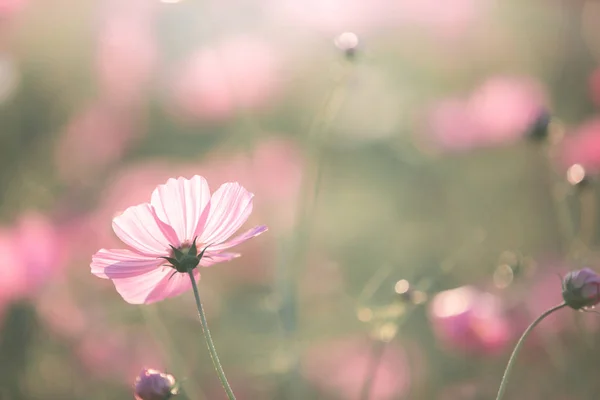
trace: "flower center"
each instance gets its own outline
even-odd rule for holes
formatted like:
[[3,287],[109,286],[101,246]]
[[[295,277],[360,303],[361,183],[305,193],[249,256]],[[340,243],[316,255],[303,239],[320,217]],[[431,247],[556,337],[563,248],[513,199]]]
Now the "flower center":
[[171,247],[170,257],[162,257],[169,262],[174,269],[179,272],[185,273],[197,267],[206,249],[205,247],[198,255],[198,248],[196,244],[196,239],[191,244],[187,243],[183,243],[180,247],[176,248],[172,246]]

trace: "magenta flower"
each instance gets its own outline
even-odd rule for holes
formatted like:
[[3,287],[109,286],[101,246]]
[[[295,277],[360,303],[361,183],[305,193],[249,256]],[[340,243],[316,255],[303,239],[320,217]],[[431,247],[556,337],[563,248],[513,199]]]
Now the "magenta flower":
[[91,271],[96,276],[113,281],[117,290],[126,301],[132,304],[148,304],[181,294],[192,287],[186,270],[192,269],[196,281],[201,277],[196,265],[206,267],[238,257],[241,254],[224,251],[266,231],[267,226],[257,226],[232,239],[228,240],[247,220],[253,209],[252,194],[237,183],[225,183],[211,195],[207,182],[203,177],[195,175],[192,179],[169,179],[166,184],[158,186],[152,194],[150,202],[130,207],[113,219],[113,229],[117,236],[132,249],[99,250],[92,258]]

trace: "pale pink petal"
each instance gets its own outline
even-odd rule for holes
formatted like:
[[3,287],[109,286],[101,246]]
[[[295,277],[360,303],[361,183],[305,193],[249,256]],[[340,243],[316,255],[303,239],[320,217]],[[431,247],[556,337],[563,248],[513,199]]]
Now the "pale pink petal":
[[200,261],[200,266],[204,267],[208,267],[218,263],[229,261],[233,259],[237,258],[242,255],[238,253],[231,253],[227,252],[219,253],[213,253],[207,252],[204,256]]
[[127,278],[145,274],[159,267],[165,260],[154,257],[147,257],[131,251],[123,249],[115,249],[113,250],[101,249],[92,257],[91,270],[92,274],[104,279],[123,278]]
[[181,177],[177,179],[169,179],[166,184],[160,185],[152,192],[151,204],[154,208],[159,219],[163,221],[174,229],[180,242],[189,241],[193,240],[198,224],[205,225],[201,220],[202,213],[210,199],[210,192],[207,181],[202,177],[197,175],[189,180]]
[[114,278],[112,280],[118,293],[122,296],[124,300],[131,304],[141,304],[148,303],[159,300],[158,297],[149,302],[148,299],[164,278],[167,278],[176,271],[172,268],[167,266],[163,266],[154,269],[144,274],[125,278]]
[[[186,273],[181,273],[177,272],[174,274],[171,272],[164,277],[163,277],[161,281],[157,283],[155,287],[145,299],[144,303],[148,304],[168,298],[177,296],[191,289],[191,283],[189,275]],[[200,278],[200,274],[197,268],[194,272],[194,276],[197,282]]]
[[169,227],[157,220],[156,214],[149,204],[145,203],[140,205],[130,207],[121,214],[113,219],[113,229],[116,235],[125,243],[141,253],[148,256],[162,256],[167,255],[170,243],[170,239],[173,239],[173,234],[168,232]]
[[264,232],[268,230],[268,226],[261,225],[253,228],[240,235],[236,236],[236,237],[228,241],[218,245],[209,247],[210,251],[219,251],[227,249],[238,245],[242,243],[247,240],[259,235]]
[[203,227],[199,225],[196,234],[200,236],[198,242],[217,245],[225,241],[239,229],[245,222],[251,213],[253,206],[252,199],[254,195],[248,191],[238,183],[224,183],[213,195],[209,205],[204,212],[207,216],[206,221]]

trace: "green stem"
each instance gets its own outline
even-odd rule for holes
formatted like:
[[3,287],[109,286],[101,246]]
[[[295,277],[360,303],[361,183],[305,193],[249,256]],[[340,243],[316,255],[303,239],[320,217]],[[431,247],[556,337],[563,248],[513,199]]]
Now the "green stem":
[[192,286],[201,323],[207,346],[209,350],[213,364],[223,387],[227,395],[229,400],[235,400],[235,396],[227,380],[226,376],[219,360],[218,355],[211,336],[200,298],[198,289],[192,269],[188,269],[188,274],[191,280]]
[[503,396],[506,389],[509,375],[514,364],[516,359],[516,357],[526,338],[533,329],[545,318],[552,313],[568,305],[564,302],[547,310],[531,323],[525,331],[517,343],[511,355],[504,373],[496,399],[497,400],[501,400]]

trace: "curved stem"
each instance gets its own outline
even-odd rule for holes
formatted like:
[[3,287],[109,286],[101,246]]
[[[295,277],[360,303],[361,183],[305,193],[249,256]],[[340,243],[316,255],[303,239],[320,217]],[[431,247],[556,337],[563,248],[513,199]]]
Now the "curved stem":
[[207,346],[209,350],[213,364],[223,387],[227,395],[229,400],[235,400],[235,396],[228,382],[225,374],[220,362],[213,342],[211,336],[200,298],[199,293],[192,269],[188,269],[188,274],[191,280],[192,286],[201,323]]
[[545,318],[552,313],[566,306],[564,302],[547,310],[531,323],[525,331],[517,343],[511,355],[504,373],[502,379],[499,390],[497,395],[496,400],[501,400],[503,396],[506,389],[509,375],[514,364],[516,359],[516,357],[526,338],[533,329]]

